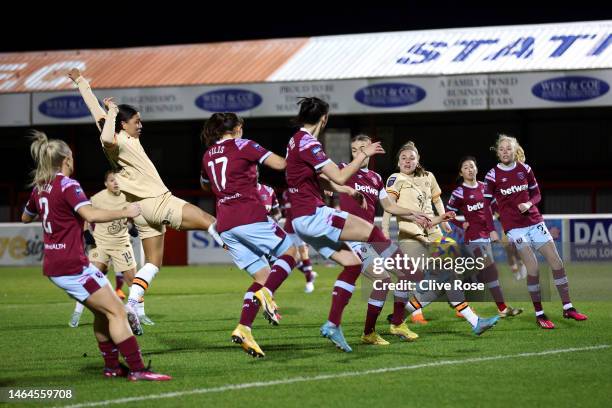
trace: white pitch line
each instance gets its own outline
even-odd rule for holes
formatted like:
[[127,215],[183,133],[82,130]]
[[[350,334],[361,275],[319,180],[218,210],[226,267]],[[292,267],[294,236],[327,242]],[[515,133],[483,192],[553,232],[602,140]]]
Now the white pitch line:
[[343,372],[307,377],[296,377],[270,381],[235,384],[209,388],[202,388],[184,391],[171,392],[162,394],[131,397],[93,402],[64,406],[62,408],[77,408],[92,407],[159,399],[181,397],[190,395],[216,393],[220,392],[282,385],[297,383],[368,375],[423,368],[465,364],[508,359],[544,356],[556,354],[598,350],[612,347],[607,344],[576,348],[556,349],[546,351],[472,358],[456,360],[445,360],[427,363],[383,368],[352,372]]

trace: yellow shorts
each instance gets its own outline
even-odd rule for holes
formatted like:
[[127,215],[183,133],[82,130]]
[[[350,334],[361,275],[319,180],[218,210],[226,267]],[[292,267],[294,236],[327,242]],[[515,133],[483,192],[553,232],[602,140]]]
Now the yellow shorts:
[[128,245],[112,246],[107,246],[101,245],[89,250],[88,257],[91,263],[95,262],[103,264],[108,267],[111,261],[115,272],[123,272],[128,271],[137,267],[132,247],[129,243]]
[[156,197],[142,199],[134,202],[138,203],[142,209],[141,215],[135,218],[134,222],[138,230],[140,238],[144,239],[161,235],[165,233],[166,225],[174,229],[179,230],[182,222],[183,207],[187,202],[174,196],[169,192]]
[[424,241],[417,239],[403,239],[398,242],[401,250],[404,254],[412,258],[419,258],[425,256],[426,258],[429,254],[429,249],[427,245]]
[[442,237],[443,235],[439,226],[439,224],[427,230],[425,230],[416,224],[414,223],[406,223],[402,222],[400,226],[398,237],[399,241],[410,241],[421,242],[425,243],[428,242],[432,242]]

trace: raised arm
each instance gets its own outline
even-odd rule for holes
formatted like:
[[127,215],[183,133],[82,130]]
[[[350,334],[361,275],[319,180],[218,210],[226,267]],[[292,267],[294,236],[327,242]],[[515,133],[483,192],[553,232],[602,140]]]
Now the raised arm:
[[80,70],[76,68],[72,68],[68,74],[68,76],[78,87],[79,91],[91,113],[99,130],[102,130],[98,122],[102,119],[106,117],[106,113],[100,105],[91,88],[89,83],[85,78],[81,76]]
[[385,152],[380,143],[381,142],[376,142],[364,147],[360,153],[358,153],[355,159],[347,165],[341,169],[332,161],[322,167],[321,172],[330,180],[339,185],[344,185],[350,178],[354,174],[360,169],[363,162],[367,158],[377,154],[384,154]]
[[101,135],[101,139],[105,147],[111,147],[116,144],[115,129],[116,117],[118,113],[118,107],[110,98],[106,98],[105,103],[109,109],[108,113],[105,114],[105,120]]

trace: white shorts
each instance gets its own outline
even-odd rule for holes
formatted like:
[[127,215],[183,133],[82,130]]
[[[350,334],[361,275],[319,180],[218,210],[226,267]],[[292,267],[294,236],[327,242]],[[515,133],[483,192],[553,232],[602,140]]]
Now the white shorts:
[[110,283],[104,274],[100,271],[91,263],[88,267],[84,268],[81,274],[77,275],[71,275],[56,277],[48,277],[54,284],[62,289],[70,296],[78,301],[83,302],[91,295],[101,288]]
[[480,239],[473,240],[466,243],[465,246],[467,250],[472,257],[483,257],[488,258],[490,262],[494,262],[493,252],[492,247],[491,238],[478,238]]
[[294,229],[301,239],[310,245],[326,259],[330,258],[333,254],[342,248],[344,244],[340,239],[341,232],[345,221],[348,216],[348,212],[336,210],[330,207],[322,206],[317,208],[314,214],[293,219],[292,224]]
[[251,275],[269,265],[264,255],[271,255],[278,258],[293,246],[292,241],[286,233],[275,221],[268,219],[268,221],[249,224],[235,227],[229,230],[220,233],[221,238],[227,246],[235,264],[241,269],[245,270]]
[[528,227],[517,228],[507,231],[508,239],[515,244],[518,250],[520,250],[526,247],[531,246],[537,250],[549,242],[554,241],[544,222],[542,222]]
[[306,245],[304,241],[300,238],[298,234],[294,233],[288,233],[289,236],[293,242],[296,247]]
[[374,259],[379,256],[374,249],[371,244],[366,243],[362,242],[351,241],[346,243],[362,262],[362,274],[374,261]]

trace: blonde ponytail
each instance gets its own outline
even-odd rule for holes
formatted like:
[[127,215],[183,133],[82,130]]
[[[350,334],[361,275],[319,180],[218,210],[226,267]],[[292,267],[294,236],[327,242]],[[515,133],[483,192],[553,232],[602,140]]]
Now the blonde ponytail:
[[71,156],[71,150],[64,141],[56,139],[48,139],[45,133],[39,131],[33,130],[30,135],[31,143],[30,149],[31,155],[36,164],[36,168],[31,172],[32,180],[29,186],[36,186],[39,190],[51,182],[57,173],[61,170],[62,164],[65,158]]
[[515,156],[516,161],[520,162],[521,163],[525,163],[526,159],[525,153],[523,148],[517,143],[517,150]]

